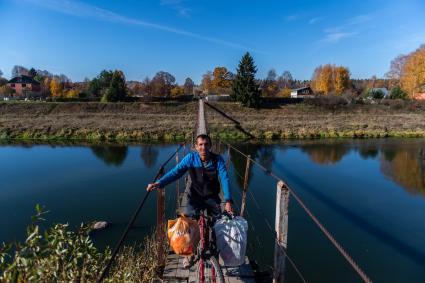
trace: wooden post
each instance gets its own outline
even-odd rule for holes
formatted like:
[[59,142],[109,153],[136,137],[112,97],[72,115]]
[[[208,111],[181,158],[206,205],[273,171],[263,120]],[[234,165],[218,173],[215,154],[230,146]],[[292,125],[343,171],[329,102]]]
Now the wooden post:
[[248,155],[246,164],[244,180],[243,188],[242,199],[240,215],[242,218],[244,215],[244,213],[246,209],[246,197],[248,186],[249,177],[249,173],[251,157],[252,156]]
[[[180,180],[179,178],[176,182],[176,208],[180,207],[179,206],[179,196],[180,190],[179,186],[180,184]],[[179,155],[177,151],[176,156],[176,164],[180,163],[179,162]]]
[[165,190],[164,188],[160,188],[158,189],[157,190],[157,224],[156,231],[158,246],[158,261],[159,265],[164,265],[165,263],[164,252],[165,230]]
[[230,152],[231,147],[230,149],[230,145],[228,145],[227,153],[226,168],[227,172],[229,169],[231,157]]
[[283,181],[279,181],[277,184],[276,208],[275,229],[277,240],[275,246],[274,258],[274,262],[273,283],[281,283],[284,281],[285,261],[285,255],[284,251],[286,251],[287,247],[288,221],[289,190],[287,186]]

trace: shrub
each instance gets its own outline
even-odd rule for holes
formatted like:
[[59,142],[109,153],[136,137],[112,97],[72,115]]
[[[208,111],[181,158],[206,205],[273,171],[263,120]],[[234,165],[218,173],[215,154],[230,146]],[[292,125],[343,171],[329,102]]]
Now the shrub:
[[275,96],[280,97],[291,97],[291,89],[287,88],[285,88],[281,90],[277,93],[277,95]]
[[[42,231],[39,224],[45,219],[41,218],[46,212],[37,204],[36,209],[36,215],[32,217],[32,223],[27,228],[27,237],[24,243],[4,244],[0,245],[0,282],[95,282],[109,259],[111,254],[109,247],[102,252],[95,247],[89,235],[91,229],[90,225],[82,224],[76,232],[69,230],[68,224],[56,224],[52,227]],[[157,257],[158,249],[154,235],[145,239],[143,247],[124,247],[117,256],[108,276],[104,282],[148,282],[157,277],[159,268]]]
[[407,97],[407,93],[403,91],[401,87],[399,86],[395,86],[397,87],[392,88],[389,95],[390,99],[406,99]]
[[379,89],[368,89],[366,93],[366,96],[371,98],[378,99],[383,99],[385,95],[383,91]]

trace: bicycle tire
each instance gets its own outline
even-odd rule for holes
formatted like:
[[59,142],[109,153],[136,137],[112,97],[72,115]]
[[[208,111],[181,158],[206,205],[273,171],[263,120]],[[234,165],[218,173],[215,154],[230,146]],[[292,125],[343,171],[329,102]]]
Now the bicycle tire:
[[[215,283],[225,283],[224,278],[224,276],[221,268],[217,260],[214,256],[213,256],[208,259],[204,260],[204,268],[209,265],[213,267],[214,267],[215,272]],[[196,274],[197,274],[196,280],[197,282],[201,282],[200,274],[200,261],[198,261]],[[209,280],[205,280],[205,282],[214,282],[214,281]],[[204,275],[208,274],[205,269]],[[209,269],[211,272],[211,267]]]

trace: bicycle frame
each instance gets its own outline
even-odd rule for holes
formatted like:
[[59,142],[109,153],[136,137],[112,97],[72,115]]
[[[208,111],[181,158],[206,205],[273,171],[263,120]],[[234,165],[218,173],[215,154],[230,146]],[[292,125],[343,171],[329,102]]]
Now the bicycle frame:
[[[207,216],[206,218],[202,212],[199,219],[198,224],[200,228],[200,246],[201,250],[199,252],[199,257],[200,272],[199,276],[200,280],[200,283],[204,283],[205,281],[205,260],[209,257],[213,256],[211,251],[210,248],[210,239],[209,234],[210,228],[208,224],[208,221]],[[212,278],[213,282],[216,282],[215,274],[215,270],[213,266],[211,266],[211,270]]]

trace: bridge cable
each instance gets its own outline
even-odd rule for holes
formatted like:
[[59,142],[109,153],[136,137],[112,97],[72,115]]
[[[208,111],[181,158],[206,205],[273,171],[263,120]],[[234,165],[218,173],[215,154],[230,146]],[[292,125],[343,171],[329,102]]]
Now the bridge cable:
[[[276,242],[277,243],[279,243],[279,240],[275,231],[266,217],[263,211],[259,205],[259,204],[255,198],[251,190],[247,190],[251,199],[254,203],[264,220],[268,228],[273,235]],[[307,281],[306,280],[292,258],[288,255],[286,249],[280,245],[277,245],[282,251],[287,259],[288,259],[290,263],[302,281],[302,282],[306,283]],[[243,179],[239,172],[235,169],[236,174],[242,179]]]
[[[108,274],[111,266],[117,254],[127,235],[129,231],[132,227],[137,217],[151,192],[152,191],[148,191],[145,195],[143,199],[140,203],[129,222],[125,230],[120,239],[115,246],[111,255],[111,257],[108,261],[107,265],[106,266],[103,270],[100,277],[98,278],[97,283],[101,283],[105,278]],[[164,168],[168,163],[182,147],[183,145],[184,144],[180,144],[178,148],[176,150],[161,166],[158,170],[153,182],[157,181],[160,175],[164,173]]]
[[273,178],[278,181],[282,181],[290,193],[301,207],[318,227],[322,232],[341,254],[357,273],[365,283],[372,283],[372,281],[354,260],[342,246],[324,226],[318,219],[304,203],[300,198],[282,179],[259,163],[254,160],[230,144],[222,141],[225,144],[243,156],[250,159],[253,163],[262,169],[265,173],[269,175]]

